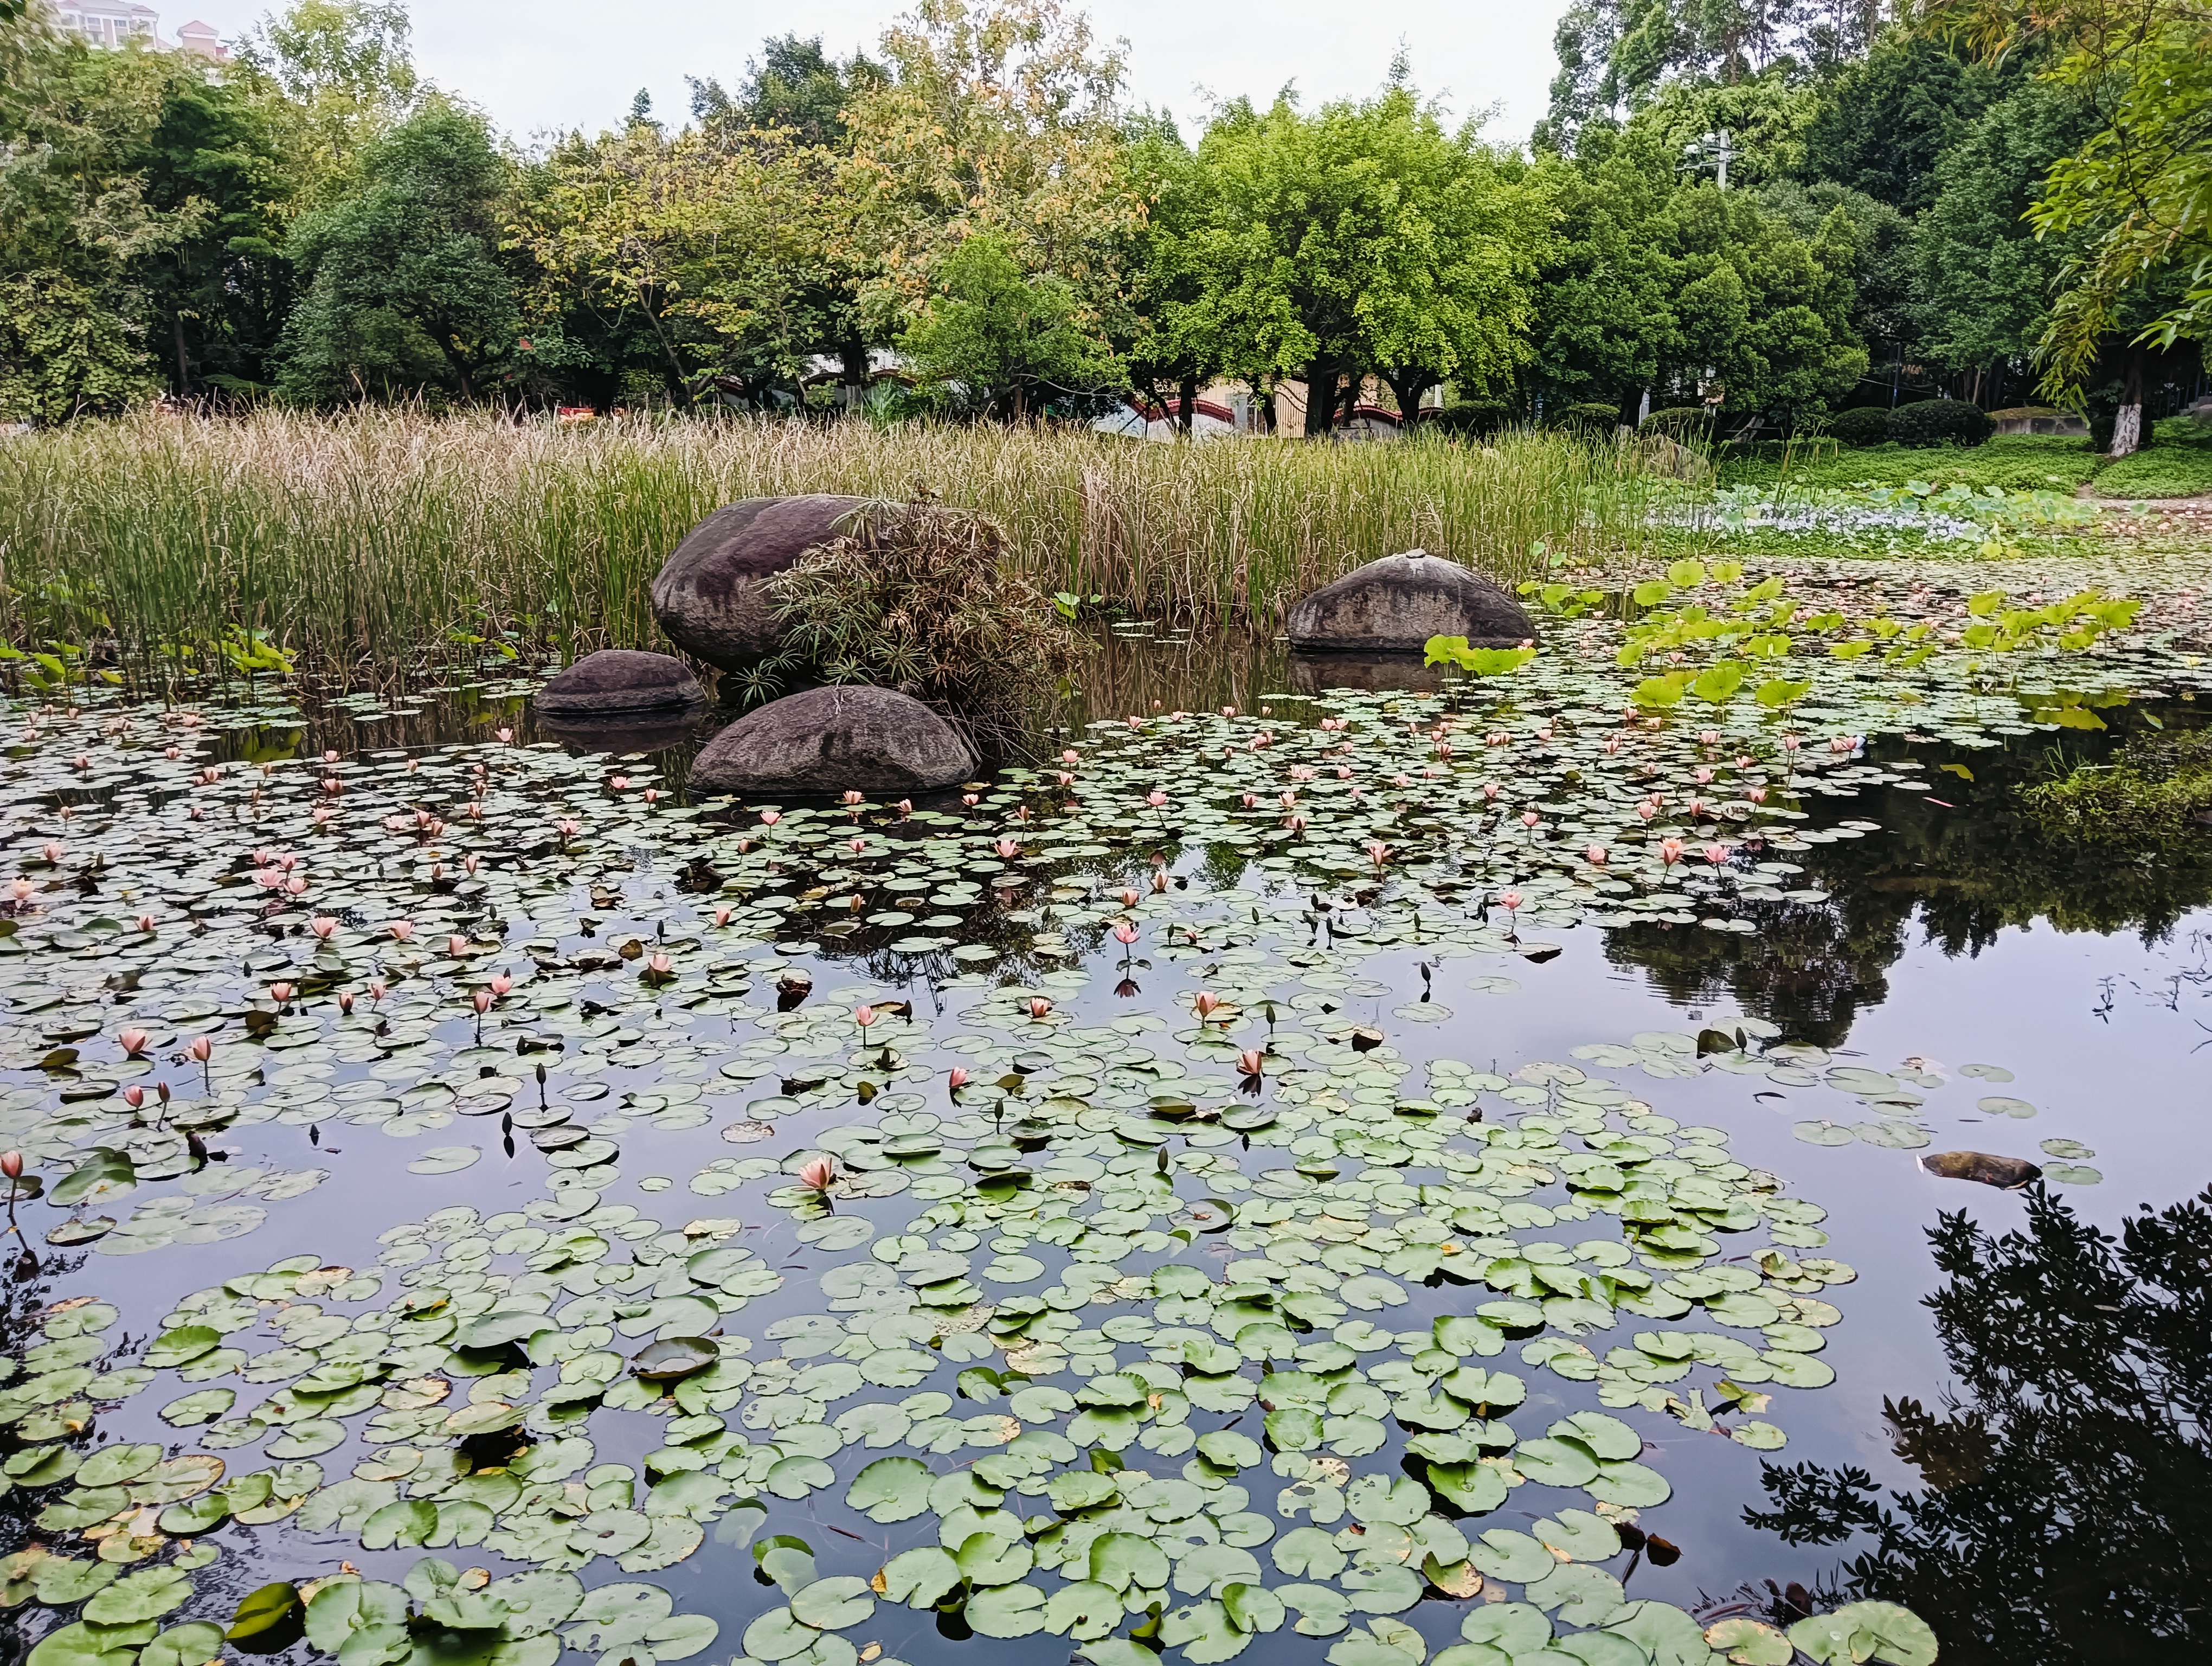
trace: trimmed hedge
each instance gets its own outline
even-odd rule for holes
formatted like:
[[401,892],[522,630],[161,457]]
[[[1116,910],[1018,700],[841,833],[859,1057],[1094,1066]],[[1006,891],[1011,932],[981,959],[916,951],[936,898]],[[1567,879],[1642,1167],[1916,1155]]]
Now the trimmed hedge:
[[1559,410],[1553,420],[1555,426],[1577,431],[1609,432],[1620,423],[1619,409],[1615,405],[1590,402],[1571,404]]
[[1931,399],[1899,406],[1887,415],[1886,428],[1888,438],[1904,446],[1921,447],[1953,444],[1966,447],[1979,446],[1994,432],[1994,424],[1987,414],[1970,402],[1950,399]]
[[1865,447],[1886,443],[1889,437],[1887,424],[1891,412],[1885,407],[1866,406],[1849,409],[1837,414],[1828,425],[1828,435],[1843,445],[1854,447]]
[[1702,404],[1656,409],[1643,420],[1641,431],[1663,435],[1680,441],[1702,441],[1709,437],[1712,423],[1711,413]]

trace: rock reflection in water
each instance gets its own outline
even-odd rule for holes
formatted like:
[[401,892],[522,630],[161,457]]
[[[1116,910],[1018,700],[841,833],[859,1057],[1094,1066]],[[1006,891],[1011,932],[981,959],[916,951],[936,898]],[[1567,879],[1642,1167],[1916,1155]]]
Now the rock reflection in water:
[[1433,694],[1443,690],[1443,668],[1426,665],[1419,654],[1320,653],[1292,651],[1286,660],[1291,687],[1297,693],[1317,696],[1334,689],[1370,692],[1401,691]]

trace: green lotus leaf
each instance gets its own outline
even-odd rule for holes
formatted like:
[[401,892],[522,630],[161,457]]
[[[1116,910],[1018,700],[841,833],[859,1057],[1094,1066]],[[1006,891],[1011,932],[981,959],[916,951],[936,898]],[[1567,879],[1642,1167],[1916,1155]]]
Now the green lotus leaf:
[[222,1341],[222,1333],[208,1326],[187,1324],[162,1333],[149,1344],[144,1357],[144,1364],[160,1370],[184,1365],[218,1347]]
[[962,1614],[969,1627],[980,1635],[1000,1639],[1014,1639],[1031,1635],[1045,1628],[1047,1596],[1036,1587],[1024,1584],[1007,1584],[977,1591],[966,1604]]
[[76,1471],[77,1485],[94,1487],[106,1487],[131,1481],[152,1468],[162,1457],[162,1449],[157,1444],[140,1444],[106,1447],[88,1456]]
[[1929,1666],[1937,1658],[1938,1643],[1931,1628],[1915,1614],[1894,1603],[1862,1601],[1798,1622],[1789,1628],[1788,1641],[1824,1666],[1844,1666],[1844,1663],[1882,1662],[1890,1666]]
[[1789,1666],[1795,1657],[1795,1645],[1782,1633],[1756,1620],[1738,1616],[1723,1620],[1706,1628],[1704,1636],[1708,1648],[1724,1653],[1734,1666]]
[[790,1612],[799,1623],[826,1631],[838,1631],[866,1620],[874,1612],[875,1603],[867,1580],[848,1576],[837,1576],[815,1581],[791,1596]]
[[153,1639],[156,1628],[151,1621],[120,1626],[107,1626],[81,1620],[50,1631],[28,1651],[27,1666],[129,1666],[137,1657],[139,1646]]
[[1088,1578],[1118,1591],[1126,1591],[1133,1585],[1151,1589],[1163,1589],[1169,1582],[1169,1560],[1152,1540],[1124,1532],[1109,1532],[1092,1542],[1088,1560]]
[[84,1605],[81,1618],[103,1625],[126,1625],[155,1619],[182,1605],[192,1594],[190,1572],[170,1566],[143,1569],[130,1573],[94,1594]]
[[933,1545],[915,1547],[890,1559],[882,1572],[886,1584],[884,1593],[890,1600],[916,1608],[933,1607],[962,1583],[958,1566],[951,1553]]
[[1549,1612],[1555,1612],[1562,1622],[1579,1627],[1600,1627],[1616,1616],[1624,1607],[1624,1594],[1620,1580],[1601,1569],[1585,1565],[1559,1565],[1541,1578],[1525,1583],[1523,1597]]
[[864,1467],[855,1476],[846,1494],[845,1502],[881,1524],[911,1519],[929,1508],[929,1488],[935,1476],[928,1466],[911,1457],[892,1456],[877,1460]]
[[207,1666],[220,1657],[223,1638],[222,1628],[210,1622],[188,1622],[162,1631],[139,1653],[138,1666]]
[[[1470,1544],[1468,1560],[1486,1575],[1516,1583],[1525,1583],[1544,1577],[1559,1565],[1543,1544],[1528,1535],[1508,1529],[1492,1529],[1482,1533]],[[1490,1639],[1469,1637],[1468,1641],[1486,1641]]]
[[746,1627],[741,1641],[745,1655],[757,1660],[773,1663],[793,1658],[817,1646],[823,1633],[799,1620],[787,1606],[780,1606],[755,1618]]
[[404,1626],[409,1616],[409,1596],[402,1586],[381,1581],[348,1578],[335,1580],[319,1589],[307,1606],[304,1626],[309,1642],[325,1653],[337,1653],[357,1633]]
[[[289,1583],[273,1582],[249,1592],[239,1603],[223,1635],[228,1641],[239,1642],[268,1634],[301,1614],[301,1605],[298,1590]],[[434,1507],[427,1505],[434,1518]]]

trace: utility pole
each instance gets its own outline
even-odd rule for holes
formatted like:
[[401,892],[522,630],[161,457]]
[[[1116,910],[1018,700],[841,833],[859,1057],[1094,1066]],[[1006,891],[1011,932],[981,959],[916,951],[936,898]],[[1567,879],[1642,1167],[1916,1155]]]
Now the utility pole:
[[1729,165],[1735,155],[1729,131],[1723,128],[1686,143],[1684,148],[1685,162],[1677,167],[1676,172],[1701,172],[1709,167],[1715,169],[1717,187],[1724,192],[1728,187]]

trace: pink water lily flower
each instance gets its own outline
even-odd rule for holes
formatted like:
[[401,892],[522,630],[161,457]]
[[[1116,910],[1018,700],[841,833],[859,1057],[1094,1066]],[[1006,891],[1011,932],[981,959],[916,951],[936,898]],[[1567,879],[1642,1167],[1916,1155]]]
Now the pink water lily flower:
[[949,1069],[947,1078],[949,1088],[955,1092],[965,1086],[970,1079],[970,1073],[965,1067],[956,1066]]
[[1718,866],[1729,860],[1730,853],[1726,846],[1715,843],[1705,846],[1701,853],[1709,864]]
[[1200,990],[1194,995],[1193,1005],[1197,1016],[1201,1021],[1207,1020],[1223,1005],[1221,998],[1209,991]]
[[1585,854],[1587,861],[1593,866],[1604,866],[1607,860],[1607,852],[1604,847],[1592,843],[1586,848]]
[[879,1015],[873,1006],[864,1004],[856,1008],[854,1015],[857,1024],[864,1030],[876,1023]]
[[1373,865],[1379,867],[1387,864],[1392,853],[1391,847],[1379,842],[1370,842],[1364,848]]
[[324,915],[313,917],[309,923],[311,933],[319,939],[328,940],[338,928],[339,921],[334,917]]
[[150,1037],[145,1031],[133,1028],[122,1031],[116,1039],[129,1058],[138,1058],[150,1043]]
[[1671,866],[1681,860],[1685,847],[1683,842],[1680,838],[1668,837],[1660,841],[1659,850],[1663,864]]
[[760,812],[759,819],[763,825],[773,826],[778,824],[781,818],[780,812],[773,810]]
[[835,1162],[826,1156],[808,1159],[799,1169],[797,1177],[801,1184],[817,1192],[826,1192],[836,1183],[837,1172]]
[[1037,996],[1030,999],[1027,1004],[1027,1009],[1032,1019],[1041,1020],[1048,1016],[1053,1009],[1053,1003],[1047,998]]
[[1249,1049],[1240,1051],[1237,1060],[1238,1069],[1245,1075],[1256,1076],[1262,1073],[1264,1057],[1261,1049]]
[[666,976],[672,975],[673,970],[672,958],[665,952],[657,952],[649,958],[647,964],[648,970],[656,976]]
[[413,937],[414,928],[411,921],[402,919],[389,922],[386,929],[395,941],[405,943]]
[[1124,922],[1114,927],[1112,934],[1115,939],[1126,945],[1137,942],[1139,933],[1138,929],[1133,924]]
[[121,1096],[128,1105],[135,1111],[143,1106],[145,1097],[144,1090],[134,1083],[125,1088]]
[[1012,860],[1019,854],[1019,846],[1017,841],[1011,838],[1000,838],[995,843],[994,848],[997,855],[1002,860]]
[[1519,892],[1510,890],[1500,894],[1498,900],[1499,904],[1510,911],[1516,911],[1522,904],[1523,899]]
[[288,982],[277,982],[270,985],[270,994],[273,1001],[281,1006],[289,1002],[295,992],[295,987]]
[[510,992],[514,986],[513,979],[504,972],[493,976],[489,986],[494,996],[503,997]]
[[458,934],[453,934],[448,936],[447,946],[449,958],[463,958],[470,952],[472,945],[470,938]]

